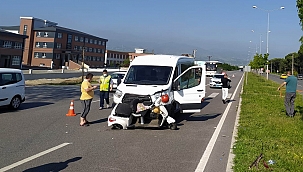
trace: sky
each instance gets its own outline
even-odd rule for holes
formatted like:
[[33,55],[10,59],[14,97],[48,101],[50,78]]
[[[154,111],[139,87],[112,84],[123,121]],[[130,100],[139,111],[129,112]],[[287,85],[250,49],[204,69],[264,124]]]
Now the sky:
[[[30,16],[55,22],[61,26],[89,33],[104,38],[108,39],[108,49],[123,49],[145,48],[149,50],[154,50],[155,53],[170,54],[187,53],[192,53],[193,49],[197,49],[196,57],[207,60],[207,56],[212,56],[213,59],[224,59],[236,61],[248,61],[256,51],[260,54],[260,34],[261,36],[261,53],[266,53],[267,17],[268,14],[266,10],[270,10],[270,29],[268,47],[270,58],[284,58],[287,54],[298,51],[300,46],[299,39],[302,35],[295,0],[88,0],[84,1],[68,0],[33,0],[29,1],[21,0],[0,0],[0,25],[5,26],[20,24],[20,16]],[[286,8],[282,10],[277,10],[282,6]],[[255,5],[257,9],[251,7]]]

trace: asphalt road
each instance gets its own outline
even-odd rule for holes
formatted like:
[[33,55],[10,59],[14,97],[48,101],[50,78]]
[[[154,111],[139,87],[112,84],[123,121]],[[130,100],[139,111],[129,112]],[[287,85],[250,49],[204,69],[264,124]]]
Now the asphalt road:
[[[279,84],[283,83],[284,81],[284,79],[280,79],[280,76],[278,75],[273,74],[269,74],[268,77],[268,79],[278,83]],[[298,80],[297,87],[297,91],[301,94],[303,94],[303,80]],[[267,76],[263,74],[264,78],[265,77]]]
[[206,99],[203,105],[204,107],[200,113],[190,114],[183,114],[178,117],[178,130],[137,129],[133,130],[111,130],[107,125],[107,118],[110,113],[110,109],[99,110],[98,94],[95,94],[88,120],[94,123],[87,127],[79,127],[79,117],[67,117],[70,101],[75,99],[75,111],[78,115],[82,111],[79,99],[79,86],[35,86],[26,88],[26,95],[27,99],[19,111],[11,111],[1,108],[0,113],[0,171],[6,168],[16,172],[23,171],[29,172],[34,171],[84,171],[111,172],[115,171],[136,172],[162,171],[169,172],[191,172],[196,171],[217,172],[226,171],[237,110],[241,85],[237,86],[242,76],[243,72],[232,72],[236,77],[231,77],[232,81],[229,97],[234,98],[227,104],[223,104],[221,100],[221,89],[211,89],[207,87]]

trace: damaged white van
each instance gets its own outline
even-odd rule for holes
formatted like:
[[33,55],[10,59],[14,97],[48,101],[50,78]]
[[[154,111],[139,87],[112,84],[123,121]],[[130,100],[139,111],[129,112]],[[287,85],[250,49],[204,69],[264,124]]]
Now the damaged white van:
[[[108,124],[109,126],[113,125],[118,121],[113,118],[116,114],[116,108],[119,103],[130,104],[135,99],[140,99],[145,106],[149,106],[162,95],[166,95],[170,98],[165,104],[169,117],[175,118],[175,114],[179,112],[184,113],[200,112],[201,108],[201,103],[204,99],[205,95],[205,84],[206,80],[205,75],[206,71],[204,66],[195,66],[193,58],[184,56],[164,55],[148,55],[144,56],[139,56],[134,59],[129,68],[124,78],[124,80],[118,87],[114,95],[114,102],[116,105],[113,109],[109,118]],[[132,122],[127,120],[122,126],[122,128],[126,128]]]

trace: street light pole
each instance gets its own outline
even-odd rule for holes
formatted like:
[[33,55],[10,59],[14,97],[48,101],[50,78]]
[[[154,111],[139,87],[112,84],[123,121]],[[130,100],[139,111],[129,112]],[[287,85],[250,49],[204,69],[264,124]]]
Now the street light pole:
[[269,25],[270,14],[268,14],[272,11],[278,10],[282,10],[286,7],[282,6],[278,9],[269,10],[258,8],[257,6],[253,6],[253,8],[262,10],[267,12],[267,55],[269,52],[269,32],[270,34]]
[[270,33],[269,28],[269,10],[268,12],[268,17],[267,30],[267,55],[269,52],[268,48],[269,50],[269,31]]

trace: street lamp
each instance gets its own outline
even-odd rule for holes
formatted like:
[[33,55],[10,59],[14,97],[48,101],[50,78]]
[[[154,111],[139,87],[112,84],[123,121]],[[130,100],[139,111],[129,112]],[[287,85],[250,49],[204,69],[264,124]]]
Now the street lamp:
[[267,12],[268,16],[267,14],[267,20],[268,18],[267,23],[267,55],[269,53],[268,49],[269,39],[269,34],[271,31],[269,29],[269,16],[270,12],[277,10],[282,10],[286,8],[283,6],[279,7],[281,8],[269,10],[260,8],[256,7],[258,6],[253,6],[253,8],[262,10]]
[[[262,38],[262,34],[260,32],[260,43],[259,50],[259,54],[262,54],[262,41],[263,43]],[[254,33],[256,31],[252,30],[250,30]]]

